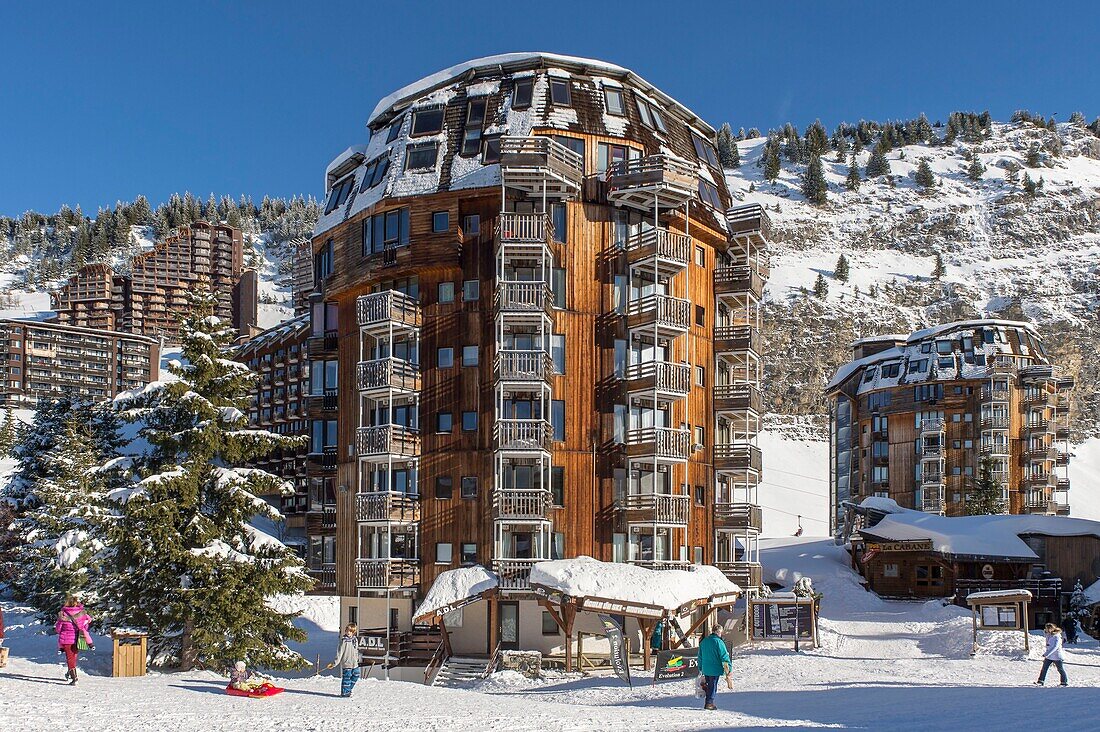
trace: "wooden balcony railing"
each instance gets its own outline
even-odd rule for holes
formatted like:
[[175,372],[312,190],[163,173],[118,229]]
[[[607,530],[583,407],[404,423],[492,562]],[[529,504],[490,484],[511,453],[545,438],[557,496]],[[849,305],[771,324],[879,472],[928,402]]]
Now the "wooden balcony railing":
[[419,499],[414,495],[390,491],[359,492],[356,496],[356,517],[358,522],[369,523],[390,523],[405,524],[418,522],[420,518]]
[[751,293],[758,299],[763,297],[765,283],[763,278],[756,269],[748,265],[736,265],[716,268],[714,276],[714,286],[715,292],[720,294]]
[[626,238],[625,246],[628,262],[635,263],[649,260],[655,257],[678,269],[682,269],[688,265],[692,258],[693,241],[690,236],[660,228],[650,228]]
[[555,235],[553,223],[548,213],[524,213],[502,212],[498,217],[496,229],[498,240],[502,243],[529,243],[550,245]]
[[366,361],[362,361],[357,364],[356,373],[357,390],[362,391],[368,391],[387,390],[391,388],[402,391],[417,391],[421,388],[420,371],[419,365],[399,358],[388,357]]
[[628,562],[633,565],[656,571],[675,570],[687,570],[692,566],[690,562],[681,560],[661,559],[632,559]]
[[625,372],[628,392],[651,391],[655,390],[662,396],[684,397],[691,391],[691,368],[689,364],[685,364],[660,361],[648,361],[628,366]]
[[391,424],[361,427],[356,430],[356,454],[361,457],[393,455],[403,459],[419,457],[421,448],[421,438],[418,430],[401,425]]
[[770,238],[772,229],[771,223],[767,214],[759,204],[748,204],[728,209],[726,213],[727,226],[731,235],[738,236],[757,234],[766,239]]
[[713,446],[715,469],[733,471],[754,471],[759,472],[762,468],[762,454],[760,449],[754,445],[742,443],[718,443]]
[[553,309],[553,294],[548,285],[542,281],[498,281],[495,292],[494,306],[497,312],[512,313],[543,313],[550,314]]
[[494,441],[496,449],[513,450],[550,450],[553,432],[551,424],[547,421],[542,419],[499,419],[494,422]]
[[537,190],[541,182],[538,177],[548,176],[570,188],[579,189],[583,176],[583,159],[581,155],[547,136],[505,136],[500,139],[500,164],[506,185],[519,184],[520,188]]
[[944,431],[945,427],[945,421],[941,418],[934,418],[932,419],[923,419],[920,426],[922,433],[940,433]]
[[628,323],[630,328],[642,328],[655,325],[662,329],[667,330],[686,332],[691,327],[691,300],[664,295],[655,294],[628,301],[627,309]]
[[624,512],[627,523],[652,523],[666,525],[686,526],[690,518],[691,497],[683,494],[642,494],[624,495],[619,508]]
[[360,558],[355,563],[357,586],[362,589],[394,589],[415,587],[419,582],[420,577],[419,560],[413,559],[378,559]]
[[922,492],[922,511],[932,513],[941,513],[944,511],[945,503],[944,491],[942,487],[938,490],[925,488]]
[[686,461],[691,453],[691,436],[688,430],[663,427],[647,427],[627,431],[626,436],[627,453],[632,457],[653,457],[677,461]]
[[541,489],[526,489],[501,488],[493,490],[493,511],[495,519],[538,521],[547,520],[552,506],[552,497],[549,490]]
[[980,423],[982,428],[997,429],[1007,429],[1010,423],[1010,419],[1008,415],[1000,414],[982,416]]
[[752,325],[723,325],[714,327],[714,345],[716,353],[753,351],[757,353],[761,353],[761,342],[759,333]]
[[983,387],[980,391],[980,397],[982,401],[1003,402],[1009,402],[1009,391],[1003,388],[995,389],[988,387]]
[[393,290],[360,296],[356,302],[356,310],[357,322],[360,327],[379,326],[392,323],[407,327],[420,327],[422,320],[421,308],[418,302],[406,294]]
[[546,381],[554,372],[552,357],[543,350],[499,350],[496,355],[496,379],[510,381]]
[[695,169],[686,161],[671,156],[658,154],[636,159],[618,161],[609,168],[608,174],[611,197],[615,192],[636,189],[654,189],[672,192],[681,200],[696,194],[697,176]]
[[760,506],[746,503],[716,503],[714,507],[714,524],[716,528],[739,529],[759,533],[762,529],[762,510]]
[[722,571],[725,576],[743,589],[762,587],[763,581],[763,574],[762,565],[756,562],[739,561],[715,562],[715,566]]
[[536,559],[494,559],[492,563],[495,571],[498,575],[500,589],[504,591],[531,591],[530,572],[535,563],[544,560]]
[[307,570],[308,576],[315,581],[312,589],[314,592],[335,590],[336,581],[336,571],[335,564],[325,564],[318,568],[311,568]]
[[760,391],[753,385],[749,383],[735,383],[731,384],[715,384],[714,389],[714,407],[716,411],[736,411],[745,410],[755,412],[759,414],[763,412],[763,400]]

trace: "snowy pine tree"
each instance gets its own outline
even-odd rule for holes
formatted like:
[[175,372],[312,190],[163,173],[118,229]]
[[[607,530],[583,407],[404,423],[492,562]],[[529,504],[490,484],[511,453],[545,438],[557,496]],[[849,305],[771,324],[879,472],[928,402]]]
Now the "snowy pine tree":
[[973,181],[980,181],[986,170],[984,165],[980,161],[976,155],[971,160],[966,172],[968,178]]
[[858,191],[861,181],[857,156],[853,154],[850,162],[845,184],[848,191]]
[[941,253],[936,253],[932,275],[933,279],[938,280],[942,279],[946,274],[946,267]]
[[936,184],[935,177],[927,159],[921,159],[915,172],[914,177],[916,183],[926,190],[933,188]]
[[849,263],[842,252],[838,259],[834,269],[834,278],[841,282],[848,282],[849,278]]
[[820,157],[815,154],[811,158],[803,177],[802,184],[802,193],[809,202],[820,205],[827,201],[827,195],[828,185],[823,172],[823,167]]
[[764,178],[770,182],[774,182],[778,177],[780,170],[779,147],[778,139],[769,137],[768,141],[765,143],[763,160],[764,164]]
[[1091,615],[1091,611],[1088,599],[1080,580],[1078,579],[1075,584],[1069,600],[1069,615],[1076,617],[1083,624]]
[[180,329],[184,364],[168,366],[180,381],[157,385],[123,405],[125,418],[143,423],[139,434],[152,448],[136,463],[140,479],[132,489],[116,493],[122,513],[115,539],[120,571],[112,592],[115,612],[128,624],[150,630],[156,652],[178,660],[182,668],[225,666],[242,659],[250,665],[284,669],[303,666],[303,659],[285,645],[286,640],[304,640],[304,634],[291,623],[295,615],[276,612],[266,602],[276,594],[302,592],[311,584],[301,561],[288,548],[250,524],[257,516],[279,521],[282,515],[258,496],[293,492],[293,485],[263,470],[236,467],[282,448],[296,447],[299,440],[248,427],[245,412],[256,376],[243,365],[225,357],[236,331],[212,314],[215,299],[206,287],[192,293],[190,311]]
[[720,164],[724,169],[736,168],[740,166],[740,159],[736,141],[733,136],[732,131],[728,123],[724,123],[719,130],[717,134],[717,147]]
[[813,292],[814,296],[820,299],[825,299],[828,294],[828,285],[825,279],[821,273],[819,273],[815,281]]
[[868,179],[891,175],[891,170],[889,162],[882,147],[876,146],[869,159],[866,168],[866,175]]
[[968,515],[987,515],[1004,513],[1006,508],[1003,499],[1002,485],[994,477],[992,459],[986,457],[981,459],[977,479],[971,481],[971,491],[966,495],[965,508]]

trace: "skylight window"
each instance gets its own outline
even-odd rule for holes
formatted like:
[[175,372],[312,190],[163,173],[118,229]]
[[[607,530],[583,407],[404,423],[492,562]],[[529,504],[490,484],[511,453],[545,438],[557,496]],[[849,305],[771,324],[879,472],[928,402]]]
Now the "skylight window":
[[571,106],[571,97],[570,80],[566,79],[555,79],[550,79],[551,101],[555,106]]
[[442,129],[444,111],[442,107],[433,107],[418,110],[413,114],[413,118],[411,136],[420,136],[439,133]]
[[392,122],[388,130],[386,144],[392,143],[398,136],[402,127],[403,119],[402,117],[398,117],[394,122]]
[[692,138],[697,155],[700,160],[712,168],[719,169],[719,163],[716,152],[712,144],[693,131]]
[[407,148],[405,169],[410,171],[415,170],[433,169],[437,161],[438,147],[437,143],[432,142],[418,145],[412,145]]
[[625,109],[623,93],[622,89],[611,87],[604,87],[605,105],[608,113],[617,116],[625,116]]
[[530,107],[532,102],[533,90],[533,78],[523,78],[516,80],[513,95],[513,102],[512,107],[518,109]]
[[465,127],[461,151],[461,155],[468,156],[477,154],[481,148],[481,142],[487,102],[484,98],[471,100],[468,104]]
[[389,154],[387,153],[376,158],[367,164],[359,191],[361,193],[378,185],[384,178],[389,166]]
[[324,213],[328,214],[336,208],[345,203],[354,186],[354,175],[349,175],[335,184],[331,190],[328,202]]

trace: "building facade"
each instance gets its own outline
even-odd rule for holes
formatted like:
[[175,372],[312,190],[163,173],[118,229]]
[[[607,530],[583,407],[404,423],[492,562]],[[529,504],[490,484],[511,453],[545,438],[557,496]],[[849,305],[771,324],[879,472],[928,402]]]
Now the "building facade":
[[952,516],[967,514],[966,501],[987,458],[1007,512],[1068,514],[1069,394],[1075,381],[1048,360],[1038,333],[1027,323],[986,319],[946,324],[913,333],[863,339],[854,343],[854,361],[841,367],[826,389],[830,404],[830,473],[834,533],[843,521],[844,502],[858,503],[868,496],[890,497],[903,507]]
[[30,320],[0,319],[0,405],[11,408],[35,408],[40,399],[55,399],[64,394],[93,401],[107,400],[126,390],[139,388],[159,378],[160,346],[155,339],[98,328],[81,328]]
[[117,273],[109,265],[100,263],[87,265],[74,274],[62,288],[51,296],[57,322],[65,325],[123,331],[173,341],[177,339],[180,312],[187,306],[187,294],[203,280],[217,297],[215,315],[231,323],[243,337],[255,331],[258,307],[258,283],[256,270],[244,267],[242,231],[229,226],[199,221],[183,227],[150,250],[136,255],[129,261],[127,274]]
[[[540,614],[527,577],[538,560],[584,555],[660,568],[714,563],[745,588],[759,587],[757,486],[760,480],[760,315],[768,219],[756,205],[732,209],[708,124],[627,69],[597,61],[541,54],[512,54],[467,62],[406,87],[381,101],[369,119],[370,141],[345,150],[326,169],[327,199],[312,242],[311,333],[322,334],[316,359],[336,357],[338,415],[332,440],[318,422],[336,462],[336,583],[347,615],[365,626],[408,628],[413,609],[440,571],[480,563],[499,573],[505,598],[497,620],[503,647],[550,648],[557,641],[538,632]],[[455,642],[474,652],[485,643],[487,622],[469,620]]]

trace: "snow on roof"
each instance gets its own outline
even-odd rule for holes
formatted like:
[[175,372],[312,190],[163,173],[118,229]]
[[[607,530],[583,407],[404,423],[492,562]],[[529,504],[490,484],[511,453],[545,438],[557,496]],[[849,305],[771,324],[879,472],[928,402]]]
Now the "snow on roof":
[[348,147],[333,159],[326,168],[326,181],[325,183],[326,191],[329,183],[328,178],[335,171],[343,166],[349,161],[357,157],[361,157],[366,155],[368,144],[357,144]]
[[421,621],[436,614],[440,611],[499,586],[499,581],[496,574],[481,566],[474,566],[445,571],[438,575],[416,612],[416,620]]
[[872,527],[859,529],[863,537],[888,541],[931,540],[935,552],[957,556],[1001,557],[1030,560],[1039,558],[1020,536],[1035,534],[1050,536],[1100,536],[1100,522],[1070,517],[1035,515],[992,515],[949,517],[899,507]]
[[898,513],[905,510],[897,504],[895,500],[886,497],[874,496],[867,497],[859,504],[861,507],[886,513]]
[[826,387],[826,391],[830,391],[840,386],[858,370],[864,366],[879,362],[903,357],[903,350],[894,347],[850,362],[840,366]]
[[995,590],[975,592],[969,593],[966,598],[968,602],[982,600],[982,601],[1004,599],[1014,599],[1024,597],[1029,600],[1032,598],[1032,593],[1025,589],[1016,589],[1014,590]]
[[907,339],[907,343],[911,344],[955,330],[983,327],[1006,327],[1026,329],[1036,335],[1037,333],[1032,325],[1026,322],[986,318],[953,322],[934,326],[913,332]]
[[533,566],[530,577],[531,583],[573,598],[600,598],[632,604],[657,606],[669,611],[675,611],[684,605],[693,601],[707,599],[715,595],[741,592],[740,588],[713,566],[696,566],[691,570],[652,570],[631,564],[602,562],[585,556],[571,559],[540,562]]
[[1100,603],[1100,580],[1087,587],[1084,591],[1087,601],[1090,606],[1095,604]]

